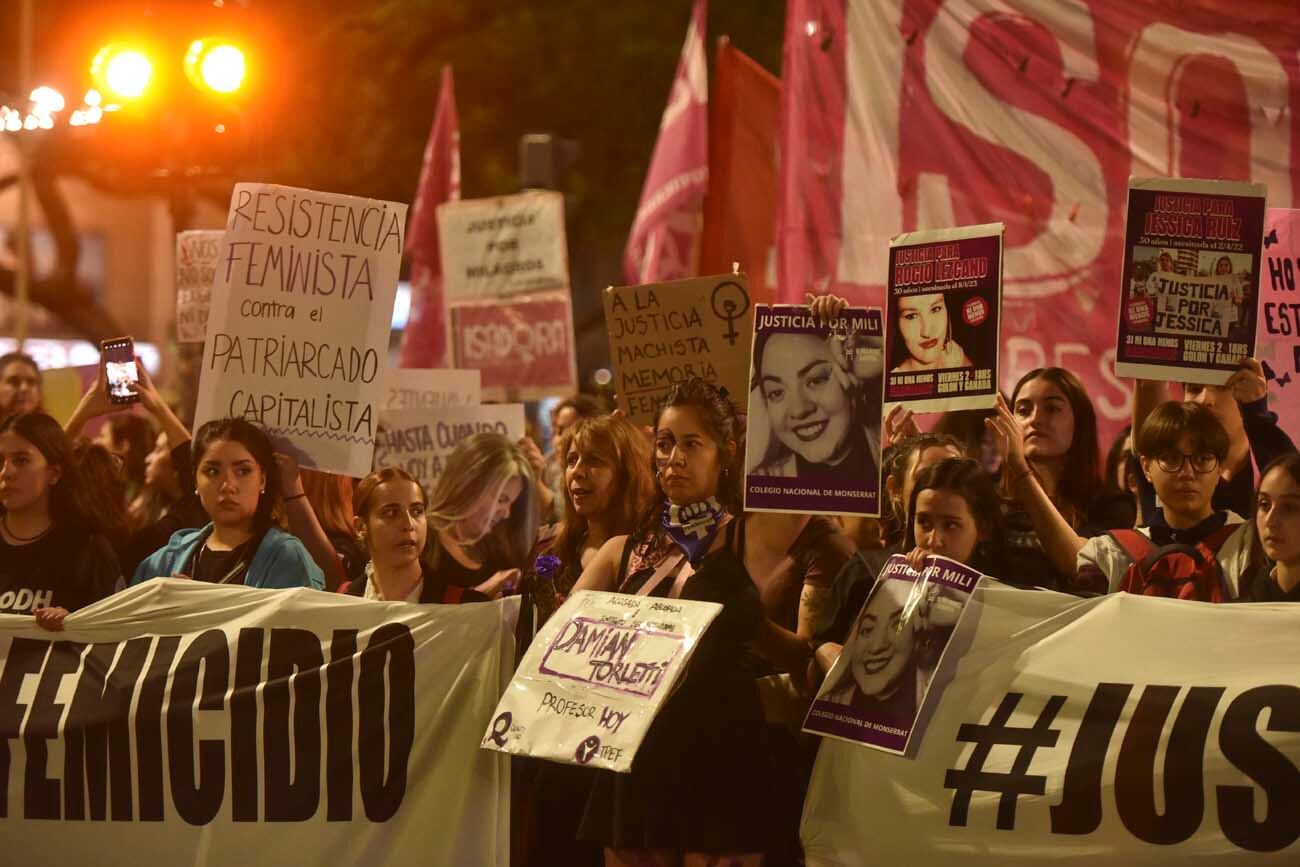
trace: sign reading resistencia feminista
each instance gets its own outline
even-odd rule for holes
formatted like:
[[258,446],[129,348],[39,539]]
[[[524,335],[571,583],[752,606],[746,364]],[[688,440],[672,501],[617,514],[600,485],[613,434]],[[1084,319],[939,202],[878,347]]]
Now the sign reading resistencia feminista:
[[219,248],[224,234],[224,230],[193,230],[176,233],[176,279],[177,297],[176,318],[177,338],[178,342],[202,342],[206,335],[212,285],[214,281]]
[[379,409],[384,399],[383,359],[387,356],[407,205],[273,185],[240,184],[235,187],[215,279],[194,423],[235,416],[259,423],[277,442],[277,447],[292,452],[302,466],[359,477],[369,473]]
[[448,300],[464,300],[498,298],[528,292],[569,288],[569,278],[563,194],[550,191],[534,191],[506,197],[446,202],[437,207],[437,220],[445,293]]

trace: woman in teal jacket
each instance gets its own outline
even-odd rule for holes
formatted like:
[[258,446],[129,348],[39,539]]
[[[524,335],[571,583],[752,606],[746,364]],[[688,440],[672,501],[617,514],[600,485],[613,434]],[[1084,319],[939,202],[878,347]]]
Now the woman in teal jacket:
[[323,574],[299,540],[273,526],[272,519],[280,488],[272,444],[259,428],[242,419],[213,420],[200,427],[192,448],[196,470],[196,492],[211,522],[202,528],[177,531],[166,544],[139,565],[131,584],[157,577],[178,576],[214,583],[237,584],[260,588],[324,587]]

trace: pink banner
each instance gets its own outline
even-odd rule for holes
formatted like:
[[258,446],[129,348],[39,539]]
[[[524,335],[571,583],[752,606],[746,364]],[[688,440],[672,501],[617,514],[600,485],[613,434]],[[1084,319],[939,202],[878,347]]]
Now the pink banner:
[[530,399],[576,392],[576,361],[570,296],[567,290],[519,297],[504,301],[453,303],[451,307],[451,340],[455,368],[481,370],[482,398],[493,401]]
[[1002,385],[1006,390],[1029,368],[1050,364],[1069,368],[1081,377],[1096,403],[1104,445],[1127,420],[1130,388],[1114,374],[1114,348],[1123,252],[1126,187],[1129,176],[1227,178],[1267,184],[1269,205],[1291,207],[1300,177],[1300,59],[1300,20],[1292,5],[1255,1],[1231,5],[1151,0],[1090,0],[1074,3],[996,4],[980,0],[791,0],[787,19],[781,213],[778,227],[780,296],[793,302],[809,287],[837,291],[856,303],[881,303],[889,239],[905,231],[990,222],[1006,223]]
[[698,248],[702,227],[703,201],[708,181],[708,84],[704,41],[707,10],[706,0],[696,0],[674,83],[661,122],[658,137],[626,249],[624,267],[629,284],[640,284],[688,278],[697,275]]

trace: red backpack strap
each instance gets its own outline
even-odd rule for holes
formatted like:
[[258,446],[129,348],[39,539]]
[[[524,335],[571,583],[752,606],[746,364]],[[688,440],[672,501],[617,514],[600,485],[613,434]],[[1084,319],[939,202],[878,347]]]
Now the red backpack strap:
[[1109,534],[1121,548],[1130,558],[1134,564],[1140,564],[1156,547],[1149,537],[1135,530],[1127,529],[1109,530]]
[[1235,532],[1240,528],[1241,524],[1234,524],[1230,525],[1226,525],[1211,533],[1199,542],[1196,546],[1206,548],[1209,553],[1217,555],[1218,551]]

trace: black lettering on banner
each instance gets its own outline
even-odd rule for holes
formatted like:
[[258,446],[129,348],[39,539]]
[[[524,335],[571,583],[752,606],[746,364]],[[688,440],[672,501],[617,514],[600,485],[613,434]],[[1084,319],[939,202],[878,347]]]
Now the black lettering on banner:
[[236,656],[235,677],[229,701],[231,720],[231,775],[232,819],[237,822],[256,822],[259,818],[258,722],[258,691],[263,681],[263,656],[264,630],[260,628],[242,628],[239,634]]
[[60,719],[65,706],[55,701],[64,676],[77,672],[85,644],[59,641],[53,644],[41,674],[24,729],[24,742],[26,753],[24,819],[61,819],[60,780],[45,777],[48,755],[47,740],[58,739]]
[[0,674],[0,818],[9,818],[8,784],[11,759],[9,740],[18,738],[27,705],[19,703],[19,694],[25,678],[39,673],[52,642],[48,641],[14,637],[9,647],[3,670]]
[[1062,802],[1050,807],[1051,831],[1057,834],[1091,834],[1100,826],[1103,812],[1101,795],[1104,766],[1116,726],[1132,688],[1130,684],[1100,683],[1097,688],[1082,719],[1071,750],[1063,782]]
[[352,696],[354,673],[353,658],[356,654],[358,630],[350,629],[334,631],[330,652],[330,661],[325,670],[326,684],[326,715],[327,749],[326,759],[327,821],[352,821],[353,759],[352,746],[354,729]]
[[[383,822],[392,817],[400,806],[405,792],[408,761],[414,738],[414,642],[408,627],[402,624],[385,624],[374,631],[368,645],[361,655],[357,702],[359,717],[358,765],[362,800],[367,818],[373,822]],[[388,764],[385,768],[385,744],[387,744]]]
[[166,636],[158,638],[147,675],[140,688],[140,696],[136,704],[137,784],[139,795],[141,821],[163,821],[163,775],[161,717],[163,700],[168,678],[180,641],[179,636]]
[[[183,652],[175,672],[167,712],[168,761],[173,802],[179,816],[191,825],[205,825],[213,819],[221,806],[225,788],[224,744],[220,740],[210,739],[197,741],[197,773],[194,757],[196,735],[194,726],[195,700],[197,695],[199,710],[222,710],[229,679],[229,661],[228,640],[223,630],[211,629],[200,634]],[[202,670],[203,689],[199,692],[200,665]]]
[[1165,809],[1163,815],[1156,812],[1153,781],[1161,778],[1155,767],[1157,748],[1171,709],[1181,690],[1179,686],[1149,685],[1144,689],[1121,745],[1115,772],[1115,795],[1119,818],[1132,834],[1145,842],[1170,846],[1190,838],[1201,824],[1204,812],[1203,775],[1205,745],[1214,711],[1225,690],[1220,687],[1190,687],[1179,711],[1168,739],[1163,776]]
[[130,708],[137,683],[152,644],[152,638],[142,637],[125,642],[92,644],[85,656],[64,729],[64,819],[81,820],[86,818],[86,799],[88,794],[90,820],[102,821],[106,818],[108,784],[111,779],[112,817],[113,821],[130,821],[133,813],[133,784],[131,762]]
[[1257,686],[1241,694],[1229,705],[1220,727],[1219,744],[1224,757],[1263,789],[1268,808],[1262,821],[1255,821],[1256,787],[1219,785],[1216,792],[1220,826],[1226,838],[1243,849],[1259,852],[1279,851],[1293,844],[1300,836],[1300,825],[1294,812],[1300,803],[1300,772],[1288,757],[1262,737],[1257,729],[1257,721],[1263,710],[1268,709],[1267,732],[1300,733],[1300,688],[1293,685]]
[[[321,752],[320,723],[320,671],[324,664],[319,637],[306,629],[271,629],[263,727],[264,763],[266,782],[266,821],[305,821],[314,815],[319,804]],[[291,767],[296,770],[296,779],[290,779]],[[290,720],[291,696],[293,712]]]

